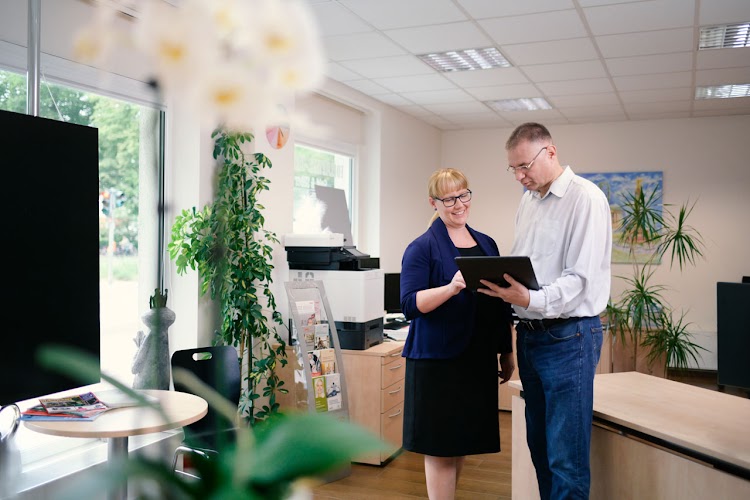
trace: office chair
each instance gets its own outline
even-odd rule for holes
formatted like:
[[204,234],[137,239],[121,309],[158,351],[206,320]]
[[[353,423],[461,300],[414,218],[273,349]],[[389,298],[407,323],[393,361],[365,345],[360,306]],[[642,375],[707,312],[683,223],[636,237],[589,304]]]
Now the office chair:
[[[241,377],[237,350],[231,346],[215,346],[183,350],[174,352],[171,359],[171,367],[186,369],[226,399],[238,406],[241,390]],[[185,438],[180,446],[175,451],[172,468],[176,473],[196,478],[196,476],[176,469],[179,456],[188,456],[198,460],[210,460],[217,457],[221,445],[234,441],[234,424],[218,413],[209,406],[207,415],[202,419],[184,428]],[[193,392],[175,380],[175,390],[182,392]]]

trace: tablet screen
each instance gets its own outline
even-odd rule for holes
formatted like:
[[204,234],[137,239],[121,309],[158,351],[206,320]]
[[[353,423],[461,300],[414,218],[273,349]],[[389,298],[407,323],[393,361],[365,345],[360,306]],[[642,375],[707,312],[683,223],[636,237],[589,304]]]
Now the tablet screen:
[[479,280],[484,279],[505,287],[509,286],[508,282],[502,276],[507,273],[530,290],[538,290],[539,286],[529,257],[523,256],[472,256],[470,257],[456,257],[455,260],[464,278],[468,289],[473,290],[484,287]]

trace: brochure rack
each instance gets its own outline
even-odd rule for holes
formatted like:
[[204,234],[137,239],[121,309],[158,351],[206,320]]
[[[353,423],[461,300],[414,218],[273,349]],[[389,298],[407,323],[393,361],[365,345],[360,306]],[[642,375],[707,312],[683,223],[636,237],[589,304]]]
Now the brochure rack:
[[292,346],[297,359],[289,362],[295,367],[293,387],[289,387],[295,409],[317,412],[324,412],[343,420],[348,420],[348,398],[338,335],[322,281],[286,281],[285,286],[289,302],[292,321],[292,336],[297,342]]

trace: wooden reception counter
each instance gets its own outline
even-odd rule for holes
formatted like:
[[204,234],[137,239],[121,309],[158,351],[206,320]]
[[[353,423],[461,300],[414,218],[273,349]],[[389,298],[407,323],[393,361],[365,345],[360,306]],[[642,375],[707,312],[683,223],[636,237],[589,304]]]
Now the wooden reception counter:
[[[662,499],[750,498],[750,400],[635,372],[596,375],[595,379],[594,420],[591,454],[591,499],[657,498]],[[512,463],[513,499],[539,499],[534,471],[525,439],[524,401],[517,393],[513,398],[513,442]],[[511,381],[511,386],[522,391],[521,382]]]

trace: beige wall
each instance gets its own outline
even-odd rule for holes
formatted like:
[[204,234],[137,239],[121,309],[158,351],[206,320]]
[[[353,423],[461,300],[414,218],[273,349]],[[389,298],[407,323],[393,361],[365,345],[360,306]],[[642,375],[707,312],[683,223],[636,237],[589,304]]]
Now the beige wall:
[[[689,329],[709,337],[702,342],[715,349],[716,315],[716,281],[739,281],[742,275],[750,275],[748,216],[750,212],[750,165],[743,149],[750,129],[750,116],[721,117],[604,123],[550,127],[562,164],[570,164],[577,172],[663,171],[664,175],[664,203],[679,205],[688,200],[697,201],[690,223],[703,234],[706,244],[706,258],[683,274],[663,263],[654,275],[654,281],[671,287],[665,295],[674,308],[687,310],[687,320],[693,323]],[[444,164],[463,168],[469,177],[476,196],[472,209],[471,225],[496,237],[502,252],[508,252],[512,244],[515,210],[523,189],[504,169],[506,162],[504,143],[512,129],[445,131],[442,143],[442,160]],[[613,265],[614,276],[630,273],[631,268],[626,265]],[[612,292],[616,295],[622,290],[621,281],[615,279]],[[704,357],[715,370],[715,352]]]

